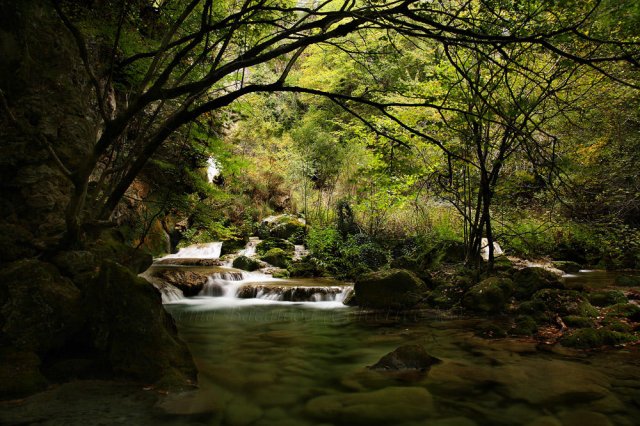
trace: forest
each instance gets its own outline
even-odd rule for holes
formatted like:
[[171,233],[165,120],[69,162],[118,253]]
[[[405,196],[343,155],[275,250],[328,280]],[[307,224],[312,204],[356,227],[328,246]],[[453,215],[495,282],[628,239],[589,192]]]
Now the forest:
[[640,411],[640,1],[601,0],[0,0],[0,424],[431,425],[634,425]]

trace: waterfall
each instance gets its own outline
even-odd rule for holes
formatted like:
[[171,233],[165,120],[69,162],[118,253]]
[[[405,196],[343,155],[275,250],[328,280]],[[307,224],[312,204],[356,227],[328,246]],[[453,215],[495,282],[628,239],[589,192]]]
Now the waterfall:
[[214,157],[209,157],[207,161],[207,178],[209,183],[213,183],[214,179],[215,179],[219,176],[221,172],[219,164]]
[[213,242],[211,243],[197,244],[182,248],[177,253],[168,255],[159,260],[168,259],[182,258],[201,259],[217,259],[221,256],[222,242]]
[[237,255],[251,257],[256,255],[256,253],[257,245],[262,241],[257,237],[250,237],[244,249],[237,253],[239,254]]
[[[483,260],[488,261],[489,259],[489,248],[488,239],[486,238],[482,238],[481,241],[481,253],[480,253]],[[504,254],[500,246],[497,242],[493,242],[494,257],[497,257]]]

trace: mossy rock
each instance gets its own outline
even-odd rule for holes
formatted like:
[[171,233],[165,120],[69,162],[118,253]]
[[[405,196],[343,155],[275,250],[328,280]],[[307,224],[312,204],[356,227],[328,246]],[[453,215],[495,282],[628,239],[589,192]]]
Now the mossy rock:
[[552,263],[553,267],[554,267],[566,273],[576,273],[580,271],[581,267],[581,265],[576,262],[563,260],[564,261],[553,261]]
[[626,318],[634,322],[640,322],[640,306],[630,303],[622,303],[620,304],[612,305],[606,309],[606,317]]
[[272,272],[272,277],[275,278],[283,278],[283,279],[291,277],[290,276],[290,274],[288,270],[284,269],[279,269],[277,270]]
[[256,247],[256,251],[258,255],[264,255],[270,250],[274,248],[282,249],[282,250],[291,255],[293,255],[295,248],[294,244],[286,240],[277,238],[270,238],[260,242]]
[[423,299],[427,290],[426,284],[411,271],[399,269],[387,270],[369,273],[361,276],[356,279],[354,287],[356,296],[359,306],[381,309],[399,309],[408,308],[413,306]]
[[347,306],[357,306],[357,300],[355,296],[355,291],[352,289],[347,292],[347,293],[345,297],[344,296],[343,304]]
[[599,291],[590,293],[587,296],[589,300],[592,305],[600,307],[604,307],[613,305],[618,304],[625,304],[629,301],[622,291],[616,290],[607,290],[603,291]]
[[442,309],[449,309],[461,302],[463,295],[464,297],[465,288],[460,286],[447,284],[443,284],[438,286],[427,295],[426,302],[429,306]]
[[622,333],[605,329],[582,328],[574,331],[570,334],[561,339],[562,346],[581,349],[586,349],[597,348],[605,346],[613,346],[631,342],[637,340],[636,336],[626,333]]
[[291,259],[291,257],[288,253],[283,250],[279,248],[272,248],[263,255],[262,254],[261,260],[279,268],[287,268]]
[[296,244],[302,244],[305,236],[306,226],[304,220],[295,216],[284,214],[285,215],[272,216],[263,220],[257,231],[259,236],[264,239],[273,238],[288,240]]
[[493,267],[494,271],[499,272],[505,272],[510,273],[514,271],[514,266],[512,261],[510,260],[505,256],[499,256],[494,259],[494,263]]
[[593,318],[586,317],[577,315],[567,315],[562,318],[563,321],[567,326],[577,328],[591,328],[595,326],[595,322]]
[[538,329],[537,322],[533,317],[526,315],[521,315],[516,318],[514,326],[511,330],[511,334],[522,336],[530,336],[536,333]]
[[10,348],[5,347],[0,350],[0,399],[7,399],[24,397],[45,389],[49,383],[40,371],[40,360],[36,353],[20,351]]
[[221,249],[221,256],[236,253],[246,247],[248,240],[246,239],[234,239],[230,240],[224,240]]
[[487,313],[493,313],[503,311],[513,291],[513,282],[508,278],[490,277],[473,286],[463,297],[462,304],[465,308],[475,311]]
[[544,304],[546,311],[556,313],[562,316],[567,315],[575,315],[589,317],[594,317],[598,315],[598,310],[592,306],[580,292],[573,290],[547,289],[543,289],[535,293],[531,300],[537,302]]
[[546,306],[543,302],[539,301],[526,301],[519,304],[516,311],[520,315],[529,316],[533,318],[538,324],[549,322],[552,318],[548,312]]
[[640,275],[618,275],[615,279],[615,283],[617,286],[630,287],[640,287]]
[[235,258],[232,264],[233,268],[240,269],[248,271],[254,271],[261,268],[260,262],[255,259],[245,256],[240,256]]
[[528,299],[536,292],[542,289],[552,288],[559,289],[564,288],[563,284],[559,281],[559,277],[555,274],[543,268],[535,267],[527,267],[516,272],[513,276],[513,281],[515,285],[515,290],[514,294],[517,299],[522,300]]
[[163,308],[159,291],[150,283],[122,266],[106,260],[100,267],[100,274],[87,293],[85,303],[89,316],[90,333],[95,349],[106,357],[115,373],[147,382],[160,382],[165,386],[178,388],[187,386],[195,381],[197,372],[191,355],[186,345],[178,336],[176,325],[172,318]]
[[67,277],[62,277],[54,265],[36,260],[23,260],[6,265],[0,272],[0,342],[8,344],[17,350],[42,354],[62,347],[82,328],[84,317],[80,290]]
[[73,278],[79,275],[89,272],[93,272],[98,266],[96,259],[93,253],[89,251],[63,251],[58,253],[53,257],[52,261],[60,270],[64,274]]
[[143,249],[136,249],[126,244],[125,239],[121,232],[116,229],[109,229],[101,232],[100,236],[90,249],[94,256],[101,261],[106,260],[110,260],[120,264],[130,269],[137,274],[141,273],[147,270],[153,262],[153,258],[151,254]]
[[37,252],[33,245],[34,236],[29,231],[17,225],[9,224],[0,224],[0,263],[10,262],[34,256]]
[[609,317],[604,319],[601,324],[608,329],[614,331],[625,333],[630,333],[635,329],[632,325],[622,319],[617,318],[613,317]]

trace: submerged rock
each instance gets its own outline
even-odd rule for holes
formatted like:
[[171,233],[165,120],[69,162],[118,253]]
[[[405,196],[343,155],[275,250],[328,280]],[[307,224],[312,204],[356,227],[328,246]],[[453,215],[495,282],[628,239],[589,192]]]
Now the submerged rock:
[[552,264],[553,267],[562,271],[566,273],[576,273],[580,271],[581,267],[581,265],[576,262],[572,261],[553,261]]
[[521,300],[528,299],[536,292],[542,289],[552,288],[555,289],[561,289],[565,286],[559,281],[559,277],[555,274],[543,268],[535,267],[527,267],[516,272],[513,276],[515,287],[514,295]]
[[490,313],[503,311],[513,291],[513,282],[508,278],[491,277],[482,281],[478,284],[470,288],[468,292],[464,295],[462,302],[464,307],[476,311]]
[[191,271],[171,269],[167,270],[164,270],[155,275],[157,278],[182,290],[183,294],[188,297],[198,295],[208,281],[207,275]]
[[427,290],[425,283],[413,273],[407,270],[397,269],[380,271],[367,274],[360,277],[356,280],[354,288],[356,297],[359,305],[365,307],[384,309],[399,309],[412,307],[422,300]]
[[305,411],[310,415],[318,419],[338,424],[356,425],[395,424],[415,420],[424,419],[433,413],[433,399],[431,395],[426,389],[419,387],[387,387],[387,388],[371,392],[349,393],[340,393],[322,396],[312,399],[306,404]]
[[414,370],[425,371],[435,364],[442,361],[428,354],[423,345],[404,345],[384,356],[375,364],[367,368],[375,370],[391,370],[395,371],[402,370]]
[[114,372],[149,382],[155,382],[164,387],[179,387],[192,383],[196,377],[196,369],[187,347],[178,336],[174,320],[163,308],[159,291],[149,282],[135,275],[125,268],[115,263],[107,261],[102,264],[99,276],[89,290],[85,302],[89,314],[90,336],[96,349],[105,354]]

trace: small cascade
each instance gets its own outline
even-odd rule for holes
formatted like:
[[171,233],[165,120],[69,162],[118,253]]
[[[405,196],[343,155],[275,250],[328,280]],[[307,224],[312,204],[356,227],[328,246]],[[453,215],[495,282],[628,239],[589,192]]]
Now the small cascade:
[[251,298],[275,301],[296,302],[342,302],[346,295],[346,291],[350,287],[332,286],[293,286],[261,284],[249,284],[239,287],[236,296],[241,299],[251,299]]
[[[489,248],[488,239],[486,238],[482,238],[481,241],[481,251],[480,253],[483,260],[488,261],[489,259]],[[495,241],[494,240],[493,245],[494,257],[496,257],[504,254],[504,253],[499,244]]]
[[256,252],[257,246],[261,241],[259,237],[250,237],[244,249],[238,252],[238,255],[241,256],[251,257],[256,255]]
[[221,256],[222,242],[213,242],[211,243],[197,244],[182,248],[176,253],[165,256],[158,260],[175,259],[217,259]]
[[292,259],[295,261],[300,260],[309,254],[309,251],[305,249],[304,245],[295,245],[294,248],[294,253]]

